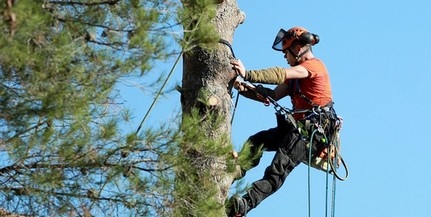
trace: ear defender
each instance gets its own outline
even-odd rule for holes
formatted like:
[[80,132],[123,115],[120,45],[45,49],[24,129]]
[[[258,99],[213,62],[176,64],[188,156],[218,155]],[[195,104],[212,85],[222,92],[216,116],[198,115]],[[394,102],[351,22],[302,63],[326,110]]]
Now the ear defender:
[[320,39],[320,37],[316,34],[312,34],[314,39],[313,44],[314,45],[319,43]]
[[301,34],[298,38],[299,41],[305,44],[315,45],[316,44],[320,41],[320,39],[318,35],[307,32],[305,32]]

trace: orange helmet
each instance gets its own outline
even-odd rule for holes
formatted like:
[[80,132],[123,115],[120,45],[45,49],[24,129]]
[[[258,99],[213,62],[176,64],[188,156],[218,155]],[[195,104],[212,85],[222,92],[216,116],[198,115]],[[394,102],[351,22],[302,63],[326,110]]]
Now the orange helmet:
[[310,33],[305,28],[301,27],[294,27],[286,31],[284,29],[280,29],[274,41],[272,48],[278,51],[282,51],[290,47],[294,41],[299,41],[300,43],[312,45],[319,43],[319,39],[318,35]]

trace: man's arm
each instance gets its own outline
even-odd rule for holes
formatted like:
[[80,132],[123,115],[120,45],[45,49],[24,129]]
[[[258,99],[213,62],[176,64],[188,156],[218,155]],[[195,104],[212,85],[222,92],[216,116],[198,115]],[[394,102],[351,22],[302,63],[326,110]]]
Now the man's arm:
[[246,70],[244,78],[244,80],[249,81],[255,83],[253,82],[268,84],[280,84],[284,82],[286,77],[284,68],[276,67],[272,68],[270,68],[258,70]]
[[247,81],[268,84],[280,84],[289,79],[299,79],[308,77],[309,73],[307,69],[300,65],[289,68],[276,67],[258,70],[245,70],[245,66],[243,64],[240,60],[232,60],[231,63],[236,73]]
[[284,80],[297,79],[299,79],[306,78],[310,76],[310,74],[306,68],[300,65],[298,65],[293,67],[287,68],[283,68],[284,72]]

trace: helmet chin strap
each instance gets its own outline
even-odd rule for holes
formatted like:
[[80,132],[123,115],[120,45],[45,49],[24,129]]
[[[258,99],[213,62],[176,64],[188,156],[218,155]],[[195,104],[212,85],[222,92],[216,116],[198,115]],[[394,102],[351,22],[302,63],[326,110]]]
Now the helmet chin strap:
[[299,61],[302,57],[303,56],[308,52],[310,51],[310,47],[311,46],[307,45],[307,49],[306,49],[297,55],[295,54],[294,53],[291,48],[289,48],[287,49],[290,54],[295,58],[296,62],[295,61],[295,66],[299,64]]

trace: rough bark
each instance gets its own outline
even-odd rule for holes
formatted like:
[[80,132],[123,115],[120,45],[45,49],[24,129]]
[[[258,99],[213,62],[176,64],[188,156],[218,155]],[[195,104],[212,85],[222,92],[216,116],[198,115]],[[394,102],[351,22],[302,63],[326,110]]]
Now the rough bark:
[[[214,114],[221,120],[220,124],[213,125],[204,121],[211,121],[203,119],[202,130],[208,138],[216,139],[219,137],[230,137],[224,140],[226,144],[218,144],[222,147],[231,146],[231,142],[230,135],[231,131],[232,83],[236,76],[229,62],[233,58],[231,50],[226,45],[219,43],[215,50],[207,50],[197,47],[191,51],[184,54],[183,61],[182,100],[181,98],[183,115],[189,114],[193,108],[198,108],[202,116],[208,115],[208,113]],[[234,32],[237,26],[244,21],[245,17],[244,13],[239,10],[236,0],[226,0],[218,2],[216,18],[213,21],[219,34],[220,38],[232,43]],[[194,166],[206,171],[211,171],[213,182],[217,184],[219,189],[216,200],[223,204],[228,195],[228,192],[233,179],[233,175],[226,172],[226,159],[212,159],[207,163]]]

